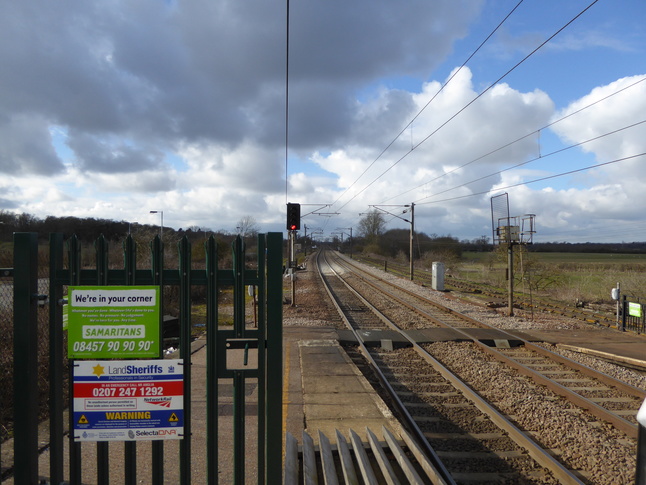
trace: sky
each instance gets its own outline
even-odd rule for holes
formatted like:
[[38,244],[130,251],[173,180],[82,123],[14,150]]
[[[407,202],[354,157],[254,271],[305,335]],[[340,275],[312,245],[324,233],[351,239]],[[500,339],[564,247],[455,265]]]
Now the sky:
[[252,216],[262,232],[285,231],[286,202],[301,203],[302,229],[322,239],[333,233],[357,231],[362,215],[372,210],[384,211],[387,229],[410,228],[408,206],[414,203],[415,231],[467,239],[492,235],[491,198],[507,193],[511,216],[535,215],[534,242],[646,242],[646,2],[639,0],[251,0],[119,0],[47,2],[24,0],[0,5],[0,210],[43,217],[50,215],[101,218],[145,224],[164,223],[164,227],[235,231],[239,220]]

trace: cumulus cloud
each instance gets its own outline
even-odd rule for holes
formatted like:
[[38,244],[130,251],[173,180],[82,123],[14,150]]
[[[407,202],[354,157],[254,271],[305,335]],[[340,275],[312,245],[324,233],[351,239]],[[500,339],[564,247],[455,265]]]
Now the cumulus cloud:
[[[628,127],[644,121],[644,114],[646,110],[646,75],[641,75],[622,78],[604,86],[597,87],[556,114],[555,120],[570,116],[551,127],[563,140],[570,144],[578,143],[596,138],[598,139],[580,146],[582,150],[595,154],[596,159],[601,162],[631,156],[644,151],[644,141],[646,137],[646,124],[642,123],[624,130]],[[605,137],[612,132],[616,133]]]
[[[388,150],[385,155],[378,157],[380,146],[388,146],[389,139],[372,140],[369,146],[352,145],[352,150],[334,152],[325,158],[319,156],[315,161],[327,170],[336,174],[341,188],[347,189],[365,170],[370,169],[355,185],[354,190],[347,192],[348,197],[362,193],[362,203],[371,200],[381,203],[386,199],[423,202],[433,199],[433,194],[449,194],[441,198],[458,196],[490,189],[501,179],[497,176],[477,181],[498,169],[538,153],[537,139],[524,139],[493,156],[484,155],[546,124],[553,112],[553,104],[547,95],[537,90],[531,93],[521,93],[504,84],[495,87],[479,98],[467,111],[455,116],[463,107],[478,96],[472,84],[470,69],[466,68],[460,71],[447,86]],[[408,93],[406,120],[411,119],[421,111],[432,97],[437,94],[441,86],[438,82],[426,83],[421,93]],[[363,112],[372,112],[378,120],[381,113],[378,108],[363,106]],[[371,102],[381,105],[380,98]]]
[[[30,0],[3,3],[0,9],[0,163],[3,193],[0,208],[37,213],[146,220],[148,210],[164,210],[168,225],[226,227],[248,214],[281,230],[285,200],[335,204],[348,227],[369,204],[418,202],[419,224],[435,228],[431,232],[457,232],[474,227],[479,236],[487,222],[488,195],[472,196],[556,172],[543,161],[510,171],[513,166],[546,153],[540,136],[523,136],[633,81],[637,78],[617,76],[555,113],[554,98],[538,81],[518,86],[513,78],[492,88],[462,112],[492,77],[483,67],[523,55],[545,35],[543,29],[505,27],[482,53],[482,63],[462,70],[440,91],[449,71],[462,62],[451,56],[459,45],[468,52],[482,40],[467,37],[492,19],[481,14],[488,5],[481,0],[333,1],[291,2],[290,9],[288,154],[285,149],[286,14],[284,4],[255,0],[193,0],[163,3],[156,0],[42,3]],[[623,201],[645,193],[638,176],[626,184],[620,169],[637,170],[643,159],[582,174],[574,188],[520,188],[524,205],[554,205],[554,221],[603,211],[586,199]],[[564,144],[576,143],[639,120],[646,99],[645,84],[549,128]],[[602,27],[576,31],[584,45],[565,35],[550,51],[559,53],[598,48],[639,56],[639,41],[628,42]],[[638,127],[582,146],[578,152],[602,162],[643,151],[644,128]],[[556,213],[568,201],[575,207]],[[286,158],[297,167],[286,171]]]
[[[639,218],[646,200],[646,179],[642,176],[645,157],[637,155],[646,153],[646,126],[643,122],[646,105],[646,84],[644,75],[623,78],[604,86],[599,86],[554,115],[555,120],[568,117],[550,127],[568,145],[590,140],[594,141],[580,145],[580,150],[594,157],[588,165],[607,164],[579,175],[573,180],[576,185],[583,179],[588,187],[575,187],[550,193],[551,206],[557,208],[567,204],[569,219],[581,224],[585,221],[607,221],[607,229],[599,234],[606,238],[610,227],[623,220],[633,220]],[[566,226],[568,221],[562,216],[552,216],[545,221],[547,225]]]

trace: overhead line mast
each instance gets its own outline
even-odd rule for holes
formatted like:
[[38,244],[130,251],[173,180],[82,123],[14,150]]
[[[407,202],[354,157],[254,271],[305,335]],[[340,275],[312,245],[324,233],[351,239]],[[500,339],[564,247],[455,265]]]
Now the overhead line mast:
[[[414,279],[414,235],[415,231],[414,226],[414,209],[415,203],[403,205],[372,205],[370,206],[382,212],[386,213],[402,220],[410,224],[410,238],[409,249],[410,271],[410,280],[413,281]],[[404,218],[397,214],[392,213],[382,207],[402,207],[406,208],[401,214],[408,212],[408,208],[410,208],[410,213],[411,215],[410,220]]]

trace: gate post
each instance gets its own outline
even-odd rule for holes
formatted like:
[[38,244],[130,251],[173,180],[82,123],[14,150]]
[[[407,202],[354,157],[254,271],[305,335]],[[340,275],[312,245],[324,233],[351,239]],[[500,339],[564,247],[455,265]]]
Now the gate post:
[[282,483],[282,433],[283,351],[283,338],[282,319],[283,315],[282,262],[282,233],[267,233],[267,253],[268,257],[266,269],[267,273],[266,282],[267,327],[266,332],[267,336],[266,349],[267,374],[266,385],[269,391],[268,395],[266,413],[266,484]]
[[180,357],[183,361],[184,381],[184,394],[183,398],[184,414],[184,438],[180,442],[180,485],[187,485],[191,484],[191,428],[192,424],[191,401],[192,397],[191,390],[191,244],[185,235],[178,243],[179,263],[179,269],[180,327],[180,340],[179,345]]
[[14,233],[14,240],[14,482],[22,484],[38,484],[38,479],[38,331],[37,313],[38,297],[38,239],[36,233]]
[[53,232],[50,236],[49,291],[49,372],[50,387],[49,391],[50,433],[50,481],[55,484],[63,482],[64,472],[64,422],[63,413],[65,405],[63,392],[64,372],[64,338],[62,309],[63,305],[63,288],[58,278],[58,274],[63,268],[63,234]]

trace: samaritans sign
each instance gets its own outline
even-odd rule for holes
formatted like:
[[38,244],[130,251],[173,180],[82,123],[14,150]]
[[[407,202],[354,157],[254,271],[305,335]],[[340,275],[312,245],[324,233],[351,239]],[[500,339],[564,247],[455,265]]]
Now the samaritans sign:
[[78,287],[70,286],[68,294],[68,357],[74,359],[131,358],[155,358],[160,356],[160,291],[158,286],[88,286]]

